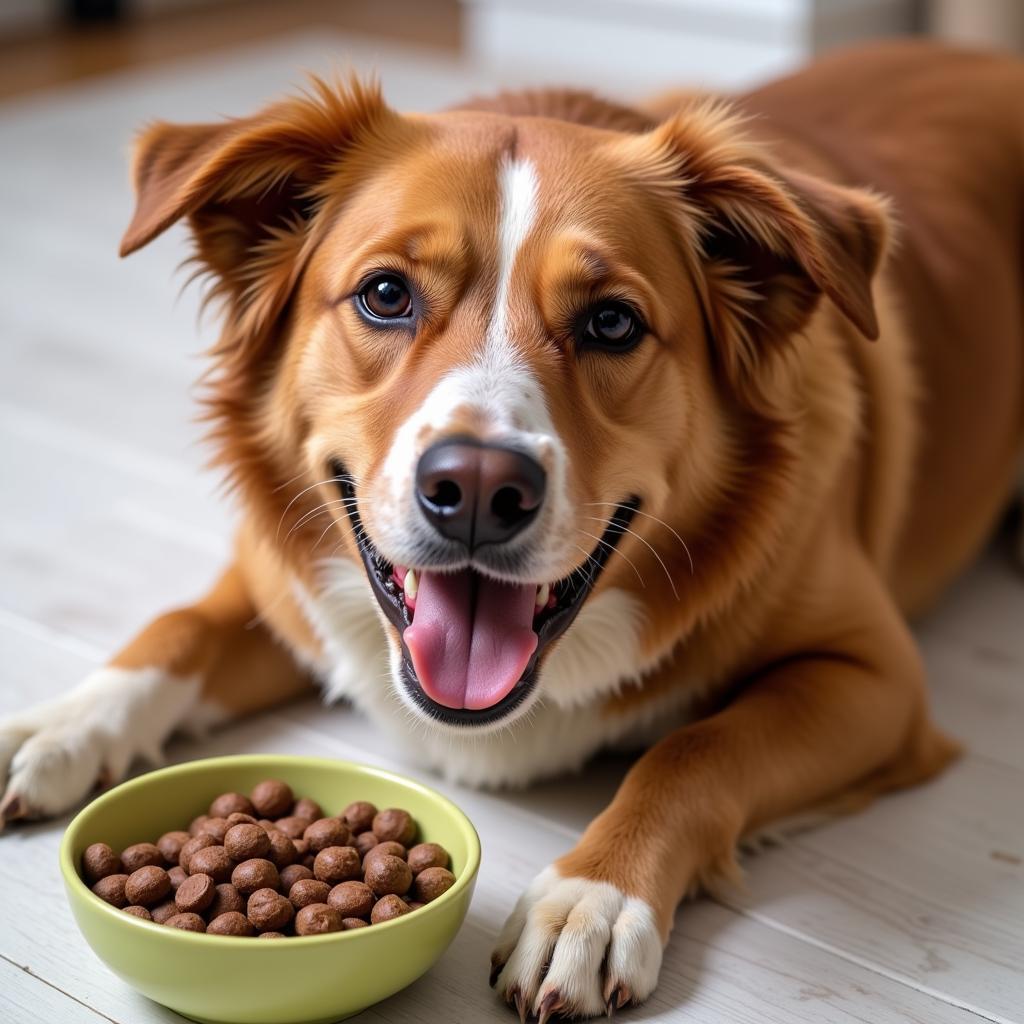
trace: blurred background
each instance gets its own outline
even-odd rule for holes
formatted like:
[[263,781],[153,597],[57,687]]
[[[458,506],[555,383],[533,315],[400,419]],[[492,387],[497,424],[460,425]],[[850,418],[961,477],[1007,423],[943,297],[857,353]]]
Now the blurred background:
[[785,70],[830,47],[870,37],[904,34],[925,34],[969,43],[1020,49],[1024,46],[1024,4],[1019,0],[387,0],[110,0],[0,0],[0,95],[10,95],[132,66],[274,38],[281,34],[314,27],[421,45],[493,74],[620,88],[677,85],[681,80],[719,87],[742,86]]

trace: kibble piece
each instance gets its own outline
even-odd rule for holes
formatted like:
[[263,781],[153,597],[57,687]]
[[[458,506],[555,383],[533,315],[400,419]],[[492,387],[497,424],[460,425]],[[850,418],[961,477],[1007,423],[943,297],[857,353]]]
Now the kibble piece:
[[207,927],[207,933],[242,937],[249,937],[254,935],[254,928],[244,914],[236,911],[231,911],[220,915],[210,921]]
[[413,911],[421,908],[427,904],[421,902],[415,901],[406,901],[410,911]]
[[328,847],[335,846],[343,847],[349,845],[351,837],[350,830],[346,824],[335,818],[322,818],[315,821],[305,829],[302,837],[308,844],[308,852],[317,853]]
[[209,816],[210,815],[202,814],[192,819],[188,829],[189,834],[194,837],[200,834],[202,830],[202,828]]
[[306,829],[313,822],[309,819],[304,817],[294,816],[279,817],[275,822],[275,827],[293,840],[301,838]]
[[204,833],[200,833],[183,844],[179,857],[179,866],[187,872],[189,867],[189,863],[192,856],[199,850],[217,845],[215,840],[211,835]]
[[313,864],[313,871],[316,878],[321,881],[336,884],[340,882],[358,878],[360,873],[360,859],[357,851],[351,847],[336,847],[327,848],[316,854]]
[[408,864],[400,858],[387,854],[370,857],[365,867],[365,882],[376,895],[383,896],[391,894],[404,895],[409,889],[412,883],[412,872]]
[[248,896],[259,890],[267,888],[276,889],[280,883],[280,877],[277,869],[271,861],[261,858],[253,858],[237,865],[231,873],[230,880],[240,893]]
[[301,859],[300,863],[312,870],[314,869],[315,861],[315,855],[310,853],[303,857]]
[[260,823],[253,815],[240,812],[234,812],[226,818],[229,828],[239,824],[251,824],[256,825]]
[[266,818],[261,818],[256,822],[268,832],[277,830],[274,821]]
[[371,924],[377,924],[401,916],[410,912],[409,907],[399,895],[389,894],[378,900],[371,911]]
[[269,839],[269,850],[266,856],[280,869],[295,863],[299,856],[294,841],[280,831],[274,829],[267,832]]
[[292,814],[297,816],[306,817],[313,821],[323,818],[324,814],[322,808],[317,802],[307,798],[300,798],[295,804],[292,810]]
[[344,918],[342,922],[343,930],[350,930],[358,928],[368,927],[368,922],[360,918]]
[[190,833],[186,831],[170,831],[161,836],[157,841],[156,845],[162,855],[167,866],[178,864],[182,846],[191,838]]
[[252,804],[261,817],[272,818],[278,818],[288,814],[294,804],[294,795],[290,787],[281,780],[263,780],[253,788],[251,795]]
[[165,924],[167,920],[179,913],[179,910],[173,900],[168,900],[157,905],[150,910],[151,916],[153,921],[159,924]]
[[188,868],[189,874],[203,873],[208,875],[217,883],[230,881],[235,866],[231,857],[224,847],[215,845],[198,850],[194,853],[189,862]]
[[179,911],[183,913],[201,913],[207,909],[213,901],[216,891],[216,885],[214,881],[209,875],[199,873],[190,875],[175,892],[174,901]]
[[92,892],[111,905],[120,909],[127,905],[128,901],[125,892],[125,885],[129,876],[123,872],[106,876],[95,883],[92,887]]
[[309,905],[326,903],[331,888],[327,883],[314,879],[304,879],[296,882],[290,887],[287,894],[290,901],[297,911]]
[[121,854],[121,859],[124,871],[129,874],[145,866],[162,866],[164,859],[156,844],[145,842],[135,844],[124,849]]
[[371,803],[364,801],[355,801],[346,807],[342,815],[352,832],[357,835],[372,829],[373,821],[378,809]]
[[223,914],[233,912],[245,913],[246,901],[242,894],[230,883],[221,883],[216,885],[214,898],[208,909],[207,919],[212,921]]
[[362,881],[346,881],[334,886],[330,891],[327,900],[328,905],[339,911],[344,918],[366,917],[370,912],[375,902],[375,897],[371,889]]
[[212,817],[221,817],[226,819],[230,814],[238,812],[252,815],[254,809],[250,800],[242,794],[231,792],[220,795],[211,803],[208,814]]
[[111,875],[123,873],[123,867],[121,859],[107,843],[94,843],[87,847],[82,856],[83,871],[88,882],[93,883]]
[[172,891],[176,891],[179,886],[188,876],[186,871],[178,865],[169,869],[168,874]]
[[137,905],[130,905],[122,908],[123,912],[140,918],[140,919],[153,921],[150,911],[143,906]]
[[209,834],[216,840],[217,844],[222,845],[227,831],[230,827],[226,817],[208,817],[202,827],[200,834]]
[[297,857],[301,859],[310,854],[309,841],[301,837],[291,841]]
[[257,936],[260,938],[266,938],[273,939],[284,938],[288,937],[284,933],[277,931],[264,931]]
[[171,889],[171,883],[168,874],[163,868],[152,865],[148,865],[134,871],[125,882],[125,893],[128,903],[148,907],[160,902],[167,896]]
[[408,812],[395,808],[381,810],[373,817],[372,830],[380,841],[396,841],[408,847],[416,835],[416,824]]
[[425,903],[429,903],[447,891],[455,883],[455,875],[444,867],[429,867],[420,872],[416,877],[413,887],[413,895],[416,900]]
[[288,892],[297,881],[315,878],[314,877],[312,870],[302,865],[296,864],[290,864],[280,871],[280,886],[283,891]]
[[407,856],[407,851],[401,844],[393,841],[379,842],[369,850],[364,860],[364,869],[371,859],[383,855],[389,855],[398,857],[400,859],[405,860]]
[[379,841],[372,831],[367,830],[354,836],[352,844],[357,850],[361,857],[365,857],[369,852],[379,844]]
[[233,860],[240,861],[258,857],[264,857],[270,852],[271,842],[269,834],[254,823],[241,823],[231,827],[226,834],[224,841],[224,848]]
[[206,932],[206,924],[201,916],[194,913],[189,912],[187,913],[179,913],[168,919],[165,923],[166,926],[177,928],[183,930],[195,932]]
[[295,920],[295,930],[298,935],[313,935],[334,932],[343,930],[342,916],[338,911],[324,903],[315,903],[303,907],[297,914]]
[[258,931],[268,930],[277,931],[289,923],[293,917],[294,909],[289,900],[271,888],[261,888],[249,895],[247,906],[247,918]]
[[443,847],[435,843],[420,843],[409,850],[406,858],[415,877],[423,870],[431,867],[447,868],[450,860],[448,853]]

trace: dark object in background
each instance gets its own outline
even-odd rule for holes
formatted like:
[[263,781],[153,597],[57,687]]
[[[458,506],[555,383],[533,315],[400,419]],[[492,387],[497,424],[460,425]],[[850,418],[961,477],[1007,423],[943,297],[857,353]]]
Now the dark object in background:
[[65,20],[75,25],[107,23],[119,20],[126,14],[126,4],[121,0],[64,0],[63,8]]

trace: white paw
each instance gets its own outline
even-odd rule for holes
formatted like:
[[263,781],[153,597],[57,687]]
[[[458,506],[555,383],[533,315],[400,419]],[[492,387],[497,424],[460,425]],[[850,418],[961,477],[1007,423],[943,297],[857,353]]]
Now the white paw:
[[6,786],[0,805],[0,829],[6,820],[56,815],[76,805],[100,782],[107,784],[121,780],[137,757],[158,764],[164,739],[197,711],[199,681],[172,678],[156,668],[135,670],[104,668],[95,671],[66,695],[0,721],[0,787]]
[[663,943],[651,907],[641,899],[629,897],[612,884],[561,876],[552,865],[538,875],[520,899],[501,932],[492,959],[492,979],[503,998],[517,1009],[523,1021],[531,1011],[544,1023],[555,1013],[568,1017],[587,1017],[610,1013],[629,1002],[640,1003],[650,995],[656,985],[661,964]]

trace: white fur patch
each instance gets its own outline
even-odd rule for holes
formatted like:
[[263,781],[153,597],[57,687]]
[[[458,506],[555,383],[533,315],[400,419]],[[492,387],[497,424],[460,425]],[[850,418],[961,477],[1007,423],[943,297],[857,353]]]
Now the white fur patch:
[[7,777],[6,800],[16,795],[28,816],[58,814],[71,808],[85,797],[100,779],[111,783],[121,781],[136,758],[160,764],[164,742],[175,729],[198,730],[207,728],[226,718],[224,712],[199,700],[200,683],[197,678],[175,678],[156,668],[130,669],[107,667],[92,672],[82,683],[61,697],[0,721],[0,781]]
[[521,897],[502,930],[493,955],[496,963],[505,963],[496,983],[500,994],[511,1001],[517,992],[536,1015],[547,998],[564,1017],[603,1015],[608,1000],[618,991],[631,1002],[641,1002],[649,996],[658,981],[663,947],[652,908],[642,900],[628,896],[612,884],[563,876],[552,866],[540,873]]

